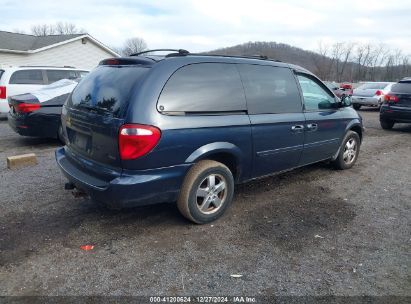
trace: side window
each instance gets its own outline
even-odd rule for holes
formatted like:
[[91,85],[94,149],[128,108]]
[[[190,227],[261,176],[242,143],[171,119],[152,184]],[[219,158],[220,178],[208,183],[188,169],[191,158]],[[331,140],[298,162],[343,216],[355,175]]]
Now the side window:
[[77,78],[76,71],[64,70],[48,70],[46,71],[48,79],[48,83],[50,84],[59,80],[64,79],[73,79]]
[[328,92],[321,86],[319,82],[307,76],[302,75],[298,75],[298,79],[302,90],[305,107],[305,110],[310,111],[315,111],[334,108],[332,107],[335,102],[335,98]]
[[44,84],[43,75],[41,70],[21,70],[13,73],[10,79],[9,83],[12,84],[37,84],[41,85]]
[[246,104],[243,89],[239,74],[234,64],[208,63],[201,63],[197,64],[192,64],[181,68],[174,73],[167,82],[163,89],[158,101],[158,110],[162,112],[225,112],[246,111]]
[[238,67],[243,81],[249,114],[276,113],[280,113],[301,112],[302,108],[301,99],[298,90],[297,83],[291,70],[287,68],[269,66],[241,64]]

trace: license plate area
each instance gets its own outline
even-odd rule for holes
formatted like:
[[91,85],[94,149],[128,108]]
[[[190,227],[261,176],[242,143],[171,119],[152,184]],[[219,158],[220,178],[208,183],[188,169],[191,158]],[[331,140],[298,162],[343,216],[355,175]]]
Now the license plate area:
[[70,128],[67,128],[67,132],[68,138],[70,145],[75,147],[77,149],[84,151],[88,153],[91,153],[92,149],[92,138],[90,135],[83,133],[77,131]]

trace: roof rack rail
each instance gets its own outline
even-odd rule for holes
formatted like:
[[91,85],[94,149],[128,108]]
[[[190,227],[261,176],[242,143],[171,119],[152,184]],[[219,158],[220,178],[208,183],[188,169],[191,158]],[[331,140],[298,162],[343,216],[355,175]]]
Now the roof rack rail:
[[209,56],[222,57],[229,57],[240,58],[251,59],[255,59],[268,60],[276,62],[282,62],[279,60],[272,59],[265,55],[232,55],[216,54],[198,53],[189,53],[189,55]]
[[159,51],[166,51],[175,52],[178,54],[172,53],[165,55],[168,56],[170,55],[173,56],[177,55],[178,56],[183,56],[189,54],[190,54],[189,51],[182,49],[151,49],[153,50],[148,50],[136,53],[130,54],[130,56],[139,56],[143,54]]
[[40,65],[20,65],[17,67],[29,67],[46,68],[72,68],[76,69],[76,67],[72,66],[56,66]]

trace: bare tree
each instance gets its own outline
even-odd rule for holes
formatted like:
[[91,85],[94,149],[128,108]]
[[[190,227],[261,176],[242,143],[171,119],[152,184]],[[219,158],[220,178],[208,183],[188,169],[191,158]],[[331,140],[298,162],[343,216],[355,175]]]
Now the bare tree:
[[66,23],[60,22],[59,22],[55,24],[41,24],[35,25],[31,27],[31,33],[36,36],[58,35],[62,35],[77,34],[87,32],[83,29],[77,28],[76,24],[65,22]]
[[56,34],[65,35],[72,34],[76,34],[83,33],[86,31],[83,29],[77,28],[77,26],[75,24],[66,22],[65,23],[61,22],[59,22],[54,26],[55,32]]
[[126,40],[122,49],[121,54],[125,56],[128,56],[134,53],[137,53],[143,51],[147,49],[147,44],[144,39],[138,37],[134,37]]
[[31,33],[36,36],[45,36],[54,34],[54,30],[50,25],[46,24],[39,24],[31,27]]

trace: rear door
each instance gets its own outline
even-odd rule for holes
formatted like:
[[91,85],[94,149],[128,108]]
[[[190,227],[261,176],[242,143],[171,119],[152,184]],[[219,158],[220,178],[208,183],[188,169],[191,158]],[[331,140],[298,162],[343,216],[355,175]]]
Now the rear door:
[[116,167],[121,167],[121,162],[118,147],[118,134],[120,126],[124,123],[124,116],[131,101],[133,93],[143,76],[150,68],[132,65],[126,66],[118,65],[120,66],[100,66],[82,80],[72,93],[63,109],[62,123],[65,128],[68,141],[68,151],[86,159]]
[[246,96],[248,111],[252,127],[252,131],[254,154],[253,176],[256,177],[270,174],[297,166],[302,153],[304,138],[304,116],[302,112],[302,104],[295,78],[290,68],[257,65],[242,64],[238,66],[244,86]]
[[300,163],[302,165],[308,164],[329,158],[338,150],[340,141],[344,134],[346,121],[344,120],[340,109],[337,108],[336,99],[331,91],[320,81],[311,75],[300,73],[297,76],[303,97],[304,103],[305,128],[304,151]]

